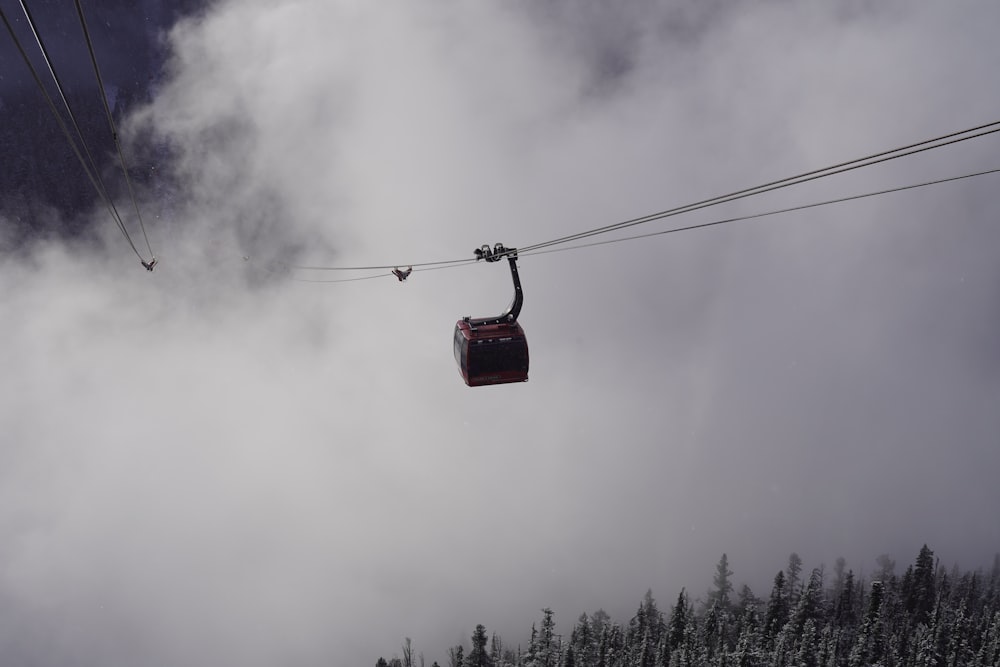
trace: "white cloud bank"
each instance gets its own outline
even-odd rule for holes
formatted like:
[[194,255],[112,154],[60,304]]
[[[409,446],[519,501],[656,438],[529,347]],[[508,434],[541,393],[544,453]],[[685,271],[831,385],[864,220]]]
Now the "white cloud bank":
[[[998,364],[995,178],[710,231],[522,260],[533,378],[524,386],[469,390],[462,385],[449,354],[454,319],[501,310],[510,291],[504,269],[463,268],[343,285],[308,285],[261,272],[273,260],[349,265],[461,258],[483,242],[522,246],[996,119],[997,10],[985,3],[848,5],[854,12],[769,2],[708,10],[649,2],[630,14],[601,7],[517,4],[232,0],[176,27],[169,79],[130,127],[150,129],[175,152],[169,168],[182,187],[170,200],[147,203],[162,215],[150,232],[163,264],[147,276],[110,233],[102,249],[40,244],[29,257],[7,255],[0,268],[0,663],[72,665],[364,664],[392,654],[407,635],[431,664],[481,622],[516,644],[541,606],[552,606],[563,629],[582,611],[631,612],[648,586],[666,602],[683,586],[701,591],[722,551],[760,596],[793,549],[812,567],[843,553],[858,572],[884,551],[905,563],[927,541],[941,556],[974,568],[997,551]],[[987,140],[731,208],[745,212],[993,167],[996,139]]]

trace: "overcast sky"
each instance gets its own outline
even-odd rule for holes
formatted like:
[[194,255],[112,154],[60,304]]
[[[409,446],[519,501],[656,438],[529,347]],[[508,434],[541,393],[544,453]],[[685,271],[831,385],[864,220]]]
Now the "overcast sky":
[[[484,242],[524,246],[1000,119],[999,5],[991,2],[607,2],[402,2],[225,0],[169,33],[173,59],[151,105],[132,116],[123,133],[150,132],[175,156],[154,166],[182,185],[173,196],[143,201],[158,269],[144,272],[106,215],[94,209],[100,243],[42,242],[0,260],[0,663],[47,665],[364,665],[397,652],[406,635],[430,665],[481,623],[511,644],[524,643],[543,606],[554,609],[559,633],[599,606],[626,622],[648,587],[665,608],[683,587],[701,597],[724,551],[737,580],[764,597],[793,550],[809,570],[843,555],[856,573],[876,570],[875,557],[888,552],[903,570],[926,542],[947,566],[982,567],[1000,550],[1000,260],[996,175],[787,215],[586,250],[521,258],[532,375],[527,384],[468,389],[450,354],[455,319],[499,313],[513,293],[506,265],[477,265],[336,285],[293,281],[331,275],[273,272],[276,261],[328,265],[405,264],[467,257]],[[1000,167],[997,134],[971,142],[636,229],[649,231]]]

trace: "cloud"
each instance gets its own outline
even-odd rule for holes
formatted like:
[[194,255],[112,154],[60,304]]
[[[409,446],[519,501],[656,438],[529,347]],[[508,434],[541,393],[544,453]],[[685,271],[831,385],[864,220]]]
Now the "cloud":
[[[468,390],[449,357],[453,321],[500,311],[511,293],[504,267],[466,267],[348,284],[310,284],[289,280],[279,262],[350,265],[462,258],[483,242],[527,245],[989,121],[996,104],[990,9],[850,3],[850,10],[767,3],[746,6],[646,3],[632,13],[511,3],[487,4],[220,1],[173,28],[166,81],[126,128],[153,138],[168,188],[146,204],[160,267],[141,272],[109,224],[100,243],[39,242],[28,256],[4,256],[0,338],[0,653],[5,663],[186,665],[362,662],[395,653],[404,636],[438,662],[480,622],[517,644],[542,606],[552,607],[563,630],[584,610],[630,614],[647,587],[667,601],[684,585],[697,596],[724,550],[737,576],[762,595],[792,550],[811,568],[844,554],[850,567],[871,572],[879,552],[905,563],[923,543],[971,568],[991,559],[999,536],[984,510],[996,506],[998,368],[994,205],[990,178],[698,232],[521,260],[533,378],[524,386]],[[990,138],[681,219],[705,220],[993,167]]]

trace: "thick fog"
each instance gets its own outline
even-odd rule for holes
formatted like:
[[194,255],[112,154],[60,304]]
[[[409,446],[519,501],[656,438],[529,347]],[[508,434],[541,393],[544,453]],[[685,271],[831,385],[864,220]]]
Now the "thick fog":
[[[123,137],[160,147],[144,157],[171,187],[141,190],[156,271],[145,272],[102,208],[93,209],[94,236],[6,247],[0,261],[0,663],[7,665],[365,665],[398,652],[405,636],[430,665],[482,623],[510,644],[524,643],[543,606],[553,608],[560,633],[599,606],[625,621],[650,587],[664,608],[684,586],[696,598],[710,587],[716,562],[725,551],[736,580],[763,596],[793,550],[809,570],[843,555],[857,574],[871,574],[881,553],[906,566],[926,542],[947,566],[987,566],[1000,549],[1000,347],[998,174],[707,229],[520,259],[532,376],[527,384],[468,389],[452,360],[451,331],[461,315],[495,315],[513,295],[505,264],[480,264],[354,282],[312,283],[360,275],[289,270],[286,265],[361,266],[462,259],[483,243],[526,246],[997,120],[1000,7],[984,2],[788,2],[484,3],[220,0],[166,34],[171,57],[151,100],[123,124]],[[998,168],[997,134],[631,230],[642,233]]]

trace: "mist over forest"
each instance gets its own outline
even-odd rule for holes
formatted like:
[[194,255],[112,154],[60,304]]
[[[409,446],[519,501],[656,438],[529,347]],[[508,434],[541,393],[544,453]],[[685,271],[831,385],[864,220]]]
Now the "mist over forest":
[[[739,584],[726,554],[719,559],[710,588],[702,594],[683,589],[667,604],[657,602],[649,589],[628,621],[612,618],[602,609],[582,614],[574,621],[557,623],[553,609],[543,608],[540,617],[530,618],[530,636],[513,640],[489,633],[483,624],[476,625],[469,641],[425,653],[418,640],[406,637],[392,659],[378,658],[374,667],[730,667],[994,667],[1000,663],[1000,553],[989,570],[946,568],[925,544],[913,563],[900,572],[895,560],[885,553],[876,559],[878,568],[869,575],[858,575],[839,557],[829,571],[824,565],[806,570],[799,554],[792,552],[785,567],[777,571],[769,594],[759,596],[747,584]],[[444,652],[448,658],[440,661],[431,656]]]

